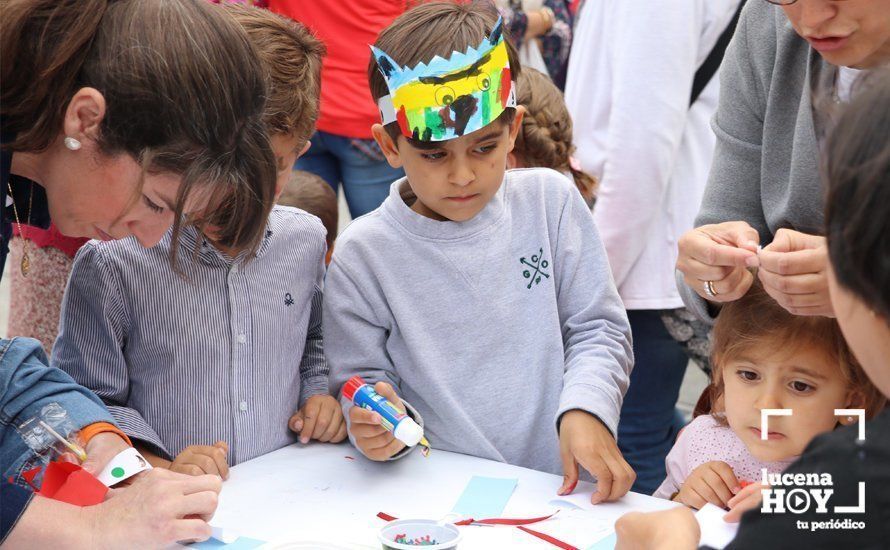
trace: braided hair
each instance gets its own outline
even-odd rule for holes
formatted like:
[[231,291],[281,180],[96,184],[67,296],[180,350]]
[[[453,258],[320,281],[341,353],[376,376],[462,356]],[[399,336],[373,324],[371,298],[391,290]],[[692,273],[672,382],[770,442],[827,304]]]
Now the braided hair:
[[572,141],[573,124],[561,92],[545,74],[530,68],[524,68],[518,80],[517,103],[526,107],[527,111],[522,123],[522,127],[517,137],[513,152],[525,167],[546,167],[571,175],[580,193],[589,204],[593,204],[597,180],[592,176],[582,171],[572,159],[575,148]]

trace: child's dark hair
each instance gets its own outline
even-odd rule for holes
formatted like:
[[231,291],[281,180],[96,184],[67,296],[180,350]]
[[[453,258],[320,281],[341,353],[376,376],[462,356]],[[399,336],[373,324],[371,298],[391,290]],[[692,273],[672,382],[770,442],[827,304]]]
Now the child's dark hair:
[[[374,45],[388,54],[394,61],[403,66],[413,66],[421,62],[429,62],[434,56],[449,57],[453,51],[464,51],[468,48],[476,46],[489,35],[498,19],[498,13],[492,2],[485,0],[476,0],[469,2],[456,2],[452,0],[432,2],[416,6],[402,14],[380,33]],[[368,75],[372,99],[376,101],[390,92],[374,58],[370,56]],[[505,36],[511,75],[515,83],[521,73],[521,68],[516,51]],[[511,124],[517,111],[513,108],[507,108],[495,121],[504,125]],[[402,135],[396,122],[385,125],[386,132],[394,142]],[[438,143],[406,138],[412,146],[423,149],[439,147]]]
[[827,186],[826,207],[826,234],[831,265],[839,284],[869,306],[890,324],[890,71],[883,69],[874,72],[857,86],[857,92],[851,102],[840,114],[826,144],[827,159],[824,172]]
[[333,189],[325,180],[313,173],[300,170],[294,170],[290,179],[278,199],[277,204],[299,208],[319,218],[327,230],[327,241],[328,249],[331,249],[337,234],[338,220],[338,209],[337,196]]
[[257,7],[229,3],[221,5],[246,31],[268,75],[268,88],[264,119],[270,136],[277,133],[297,136],[298,148],[302,148],[313,132],[318,117],[322,58],[325,53],[325,46],[305,26],[298,22]]
[[571,157],[575,150],[573,142],[573,123],[561,92],[546,75],[534,69],[525,68],[517,82],[517,103],[526,107],[527,111],[523,119],[521,130],[517,136],[513,153],[520,158],[524,167],[548,167],[564,173],[571,173],[577,188],[588,203],[592,205],[596,183],[594,177],[572,166]]
[[740,299],[723,305],[712,333],[712,381],[702,401],[696,409],[709,409],[717,421],[724,421],[716,405],[724,393],[723,369],[728,362],[752,350],[774,349],[787,352],[795,350],[802,346],[812,346],[828,356],[833,364],[837,364],[849,387],[862,395],[867,418],[872,418],[883,409],[886,400],[876,387],[872,384],[851,352],[835,319],[818,316],[801,316],[790,314],[767,293],[756,279],[750,290]]

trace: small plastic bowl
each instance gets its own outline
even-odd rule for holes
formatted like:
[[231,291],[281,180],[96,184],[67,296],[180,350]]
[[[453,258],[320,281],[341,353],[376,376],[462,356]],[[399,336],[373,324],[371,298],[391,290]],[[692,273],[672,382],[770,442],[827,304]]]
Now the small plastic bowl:
[[[461,533],[455,525],[450,523],[441,523],[435,520],[413,519],[401,519],[390,522],[380,529],[378,536],[384,550],[414,550],[420,548],[428,550],[450,550],[456,548],[461,539]],[[411,544],[394,542],[398,535],[404,535],[407,540],[422,539],[429,536],[431,540],[435,540],[438,544]]]

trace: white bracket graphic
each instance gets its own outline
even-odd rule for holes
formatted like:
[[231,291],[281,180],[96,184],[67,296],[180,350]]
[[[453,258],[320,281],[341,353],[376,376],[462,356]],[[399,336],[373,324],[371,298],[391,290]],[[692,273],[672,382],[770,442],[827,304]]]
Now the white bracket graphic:
[[834,416],[858,416],[858,440],[863,441],[865,440],[865,409],[834,409]]
[[761,440],[768,440],[768,418],[771,416],[792,416],[793,412],[792,409],[761,409],[761,432],[760,436]]
[[844,513],[853,513],[860,514],[865,513],[865,482],[860,481],[858,484],[858,506],[835,506],[834,509],[835,513],[839,514]]

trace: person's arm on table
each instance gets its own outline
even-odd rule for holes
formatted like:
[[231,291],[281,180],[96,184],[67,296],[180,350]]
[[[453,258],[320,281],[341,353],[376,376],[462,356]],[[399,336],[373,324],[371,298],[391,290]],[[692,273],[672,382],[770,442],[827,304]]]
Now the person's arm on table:
[[[0,341],[0,450],[0,472],[5,472],[24,456],[32,453],[15,429],[28,419],[37,417],[44,406],[54,402],[63,408],[74,426],[81,430],[98,423],[113,424],[113,419],[97,397],[84,387],[78,385],[71,377],[61,370],[47,366],[46,356],[38,340],[24,338]],[[31,500],[30,492],[3,479],[0,484],[0,544],[20,518]],[[88,454],[86,466],[94,473],[100,471],[113,456],[129,445],[117,435],[107,432],[98,432],[86,445]]]
[[556,275],[557,301],[565,350],[563,386],[556,418],[565,478],[559,494],[571,492],[578,479],[578,463],[597,478],[597,491],[591,496],[594,503],[616,500],[626,494],[635,479],[635,474],[618,449],[615,437],[622,400],[628,385],[633,359],[629,323],[622,303],[613,282],[607,258],[592,217],[582,197],[566,183],[566,197],[559,224],[557,245],[554,252]]
[[36,496],[3,543],[4,548],[16,549],[61,547],[107,549],[124,548],[154,548],[166,546],[179,541],[205,540],[212,534],[208,522],[216,509],[221,483],[217,476],[189,477],[156,468],[141,475],[128,487],[112,490],[112,496],[102,503],[94,506],[80,507]]
[[139,442],[140,451],[147,450],[154,455],[166,458],[172,456],[157,433],[137,410],[127,405],[131,389],[128,363],[124,355],[130,324],[129,312],[113,266],[104,256],[100,244],[92,242],[80,248],[75,258],[62,303],[59,334],[53,350],[52,364],[68,373],[76,380],[96,393],[108,408],[116,422],[129,437]]
[[[340,259],[349,251],[340,247],[329,268],[325,282],[324,317],[324,333],[328,343],[326,355],[330,369],[331,386],[338,391],[349,378],[357,374],[370,384],[375,384],[375,390],[411,416],[422,427],[422,419],[413,408],[399,399],[393,388],[399,386],[400,380],[386,353],[386,340],[388,332],[369,296],[363,292],[353,276]],[[405,456],[412,451],[382,426],[380,417],[377,413],[356,407],[342,396],[341,404],[346,422],[349,439],[364,455],[373,460],[383,461]]]
[[298,410],[289,420],[288,424],[291,430],[298,434],[301,443],[308,443],[312,438],[321,442],[339,442],[346,438],[346,426],[341,408],[337,399],[330,395],[329,382],[329,368],[324,355],[322,318],[324,273],[324,252],[322,248],[318,261],[318,269],[311,306],[306,342],[300,364],[300,397]]

